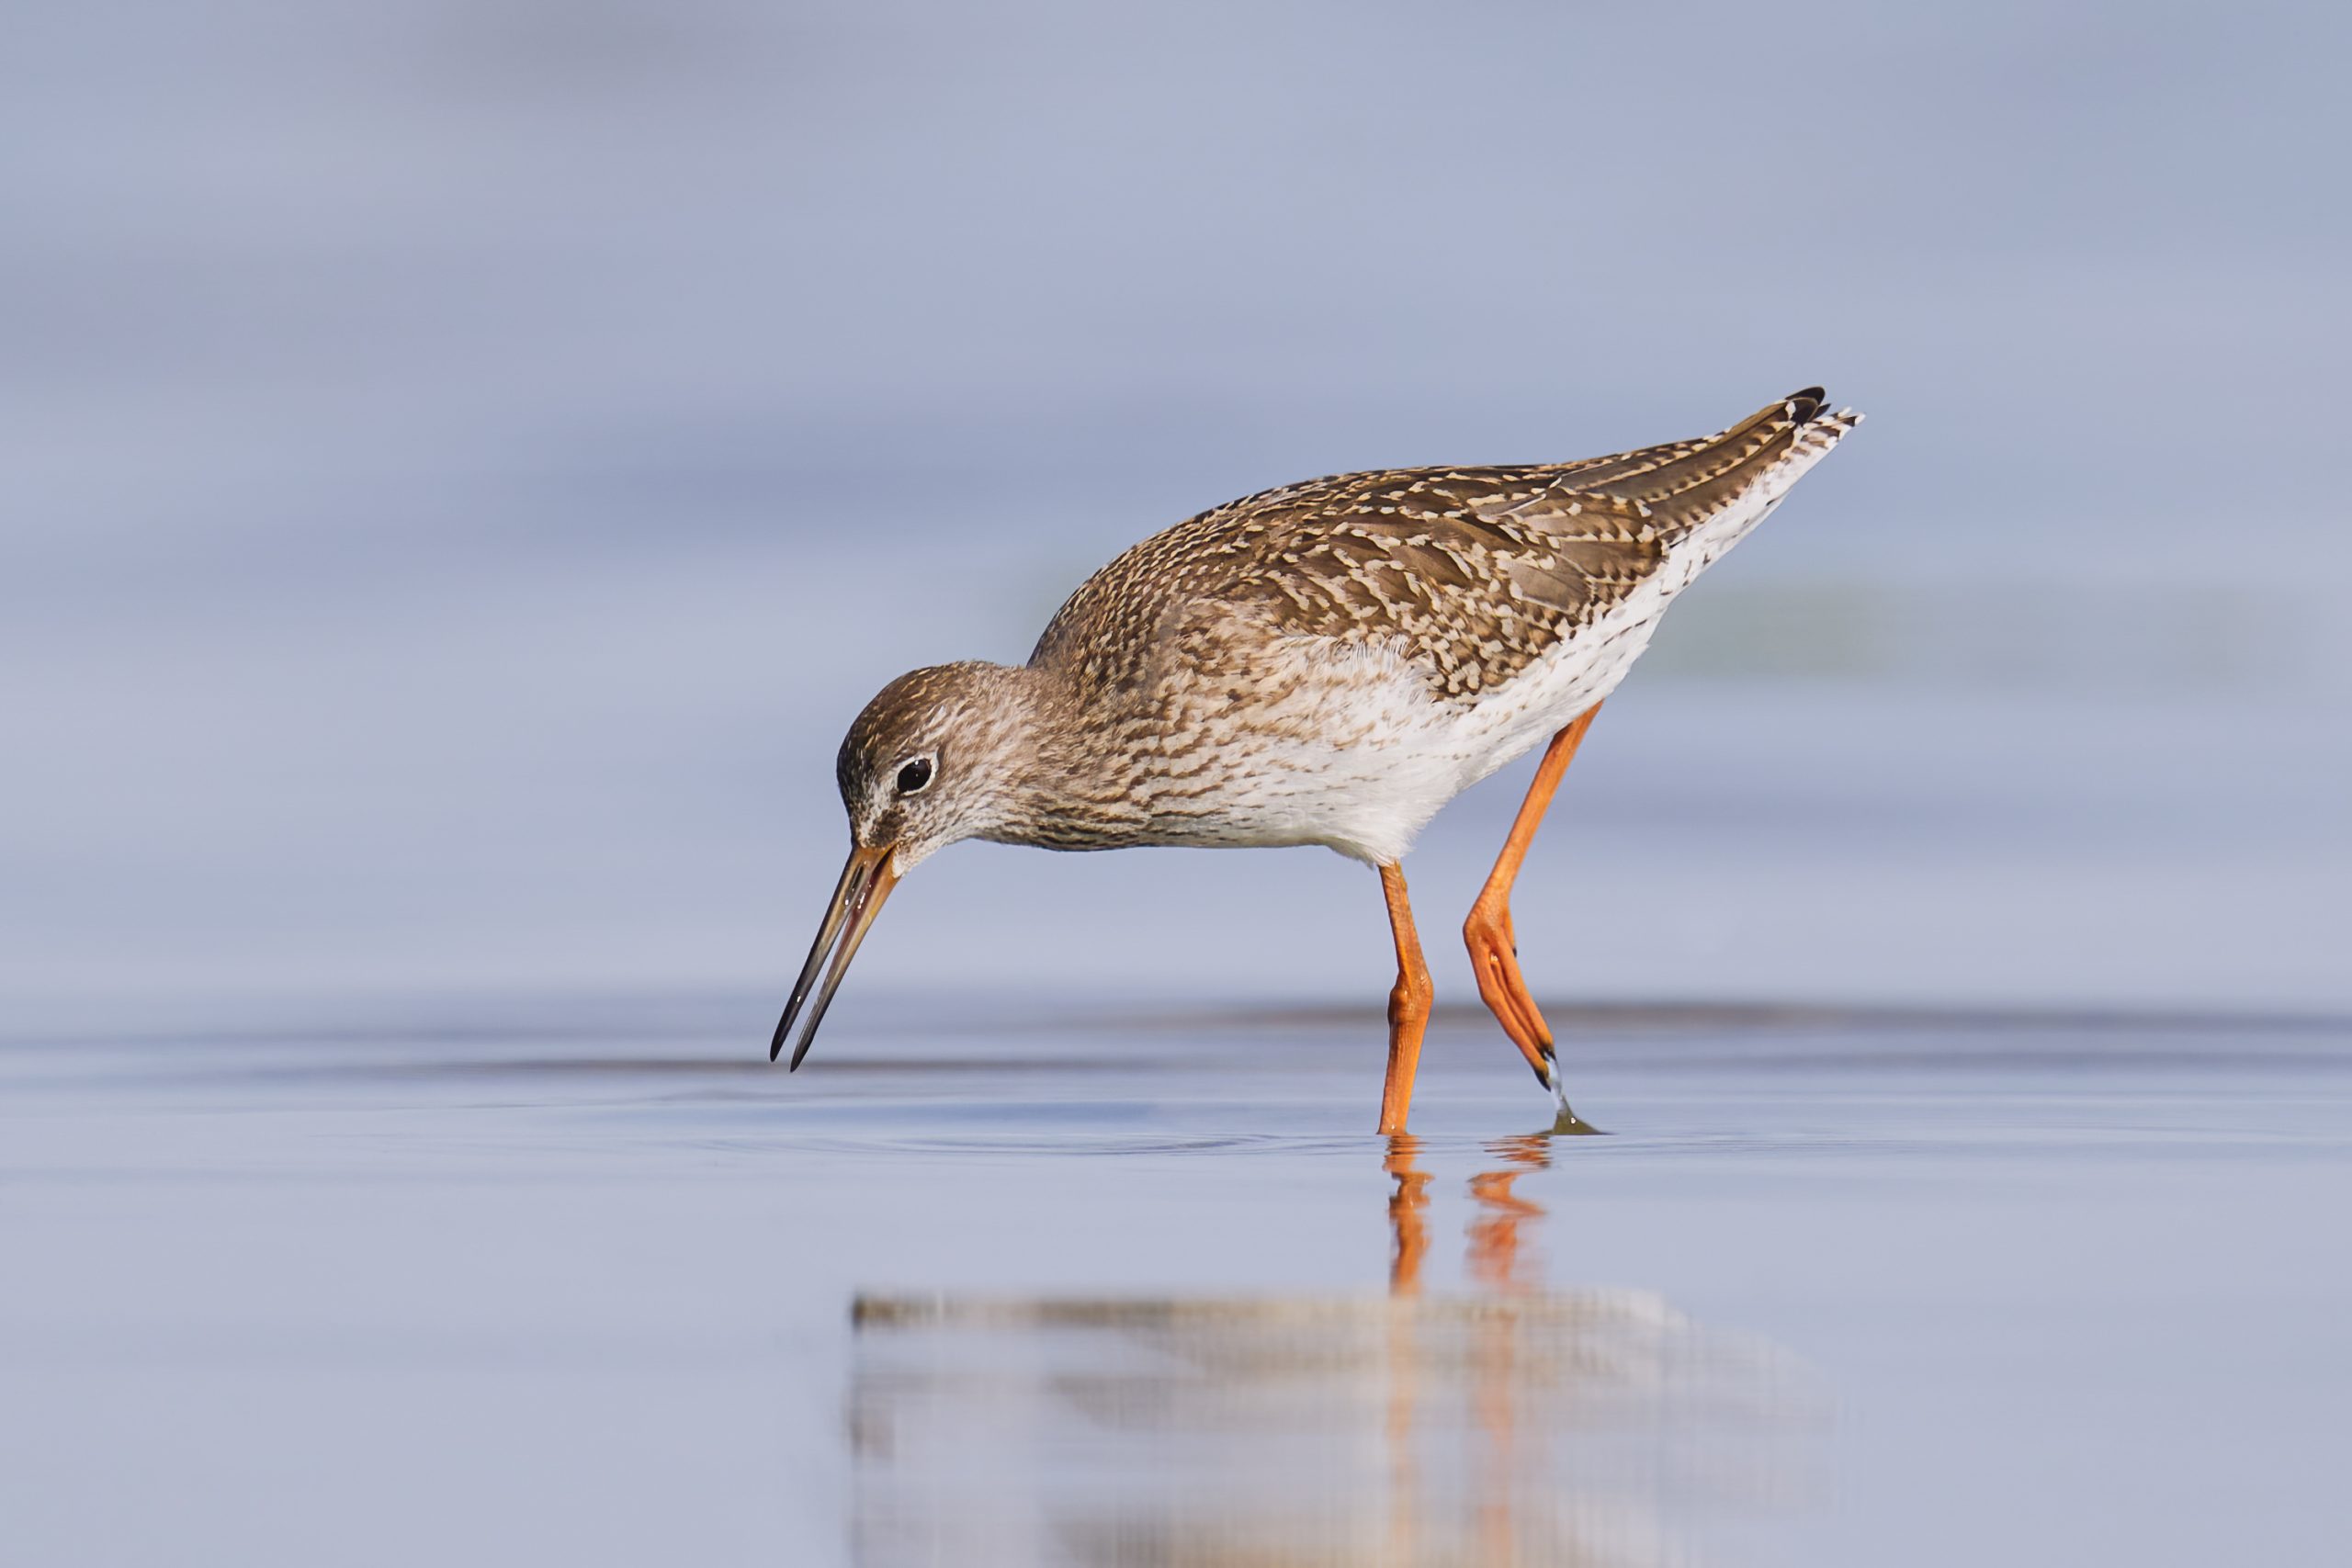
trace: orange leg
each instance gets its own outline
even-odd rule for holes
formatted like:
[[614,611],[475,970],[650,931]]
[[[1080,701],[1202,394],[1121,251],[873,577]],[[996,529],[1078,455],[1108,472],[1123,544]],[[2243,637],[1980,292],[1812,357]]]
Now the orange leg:
[[1400,868],[1392,863],[1378,867],[1394,937],[1399,974],[1388,1001],[1389,1050],[1378,1132],[1385,1135],[1404,1133],[1420,1047],[1433,992],[1415,928]]
[[1465,921],[1464,931],[1481,996],[1546,1089],[1556,1088],[1554,1039],[1521,976],[1509,904],[1511,888],[1544,814],[1600,706],[1598,703],[1558,733],[1550,743],[1493,870]]

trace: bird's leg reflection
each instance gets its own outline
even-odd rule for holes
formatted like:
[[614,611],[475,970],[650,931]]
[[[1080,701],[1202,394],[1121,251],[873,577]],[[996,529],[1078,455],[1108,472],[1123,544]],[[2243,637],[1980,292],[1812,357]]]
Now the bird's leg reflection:
[[[1513,1192],[1514,1182],[1528,1171],[1551,1168],[1550,1134],[1536,1134],[1498,1140],[1487,1148],[1502,1165],[1472,1176],[1468,1190],[1483,1212],[1468,1227],[1468,1270],[1473,1281],[1497,1292],[1521,1292],[1532,1288],[1520,1246],[1521,1223],[1544,1215],[1545,1208]],[[1387,1202],[1392,1229],[1391,1295],[1418,1295],[1428,1247],[1429,1173],[1419,1168],[1420,1141],[1408,1134],[1389,1137],[1383,1168],[1396,1182]]]
[[[1518,1451],[1518,1348],[1513,1320],[1504,1317],[1480,1321],[1469,1345],[1472,1401],[1483,1448],[1475,1517],[1488,1559],[1509,1562],[1516,1529],[1515,1505],[1523,1460]],[[1468,1190],[1482,1211],[1468,1228],[1468,1272],[1475,1282],[1493,1292],[1519,1295],[1531,1289],[1521,1269],[1521,1225],[1546,1211],[1511,1190],[1521,1174],[1552,1165],[1548,1134],[1502,1139],[1487,1146],[1501,1165],[1473,1176]],[[1388,1351],[1389,1542],[1392,1558],[1408,1562],[1419,1529],[1414,1504],[1419,1491],[1414,1435],[1421,1348],[1417,1317],[1398,1314],[1390,1321]],[[1391,1298],[1417,1297],[1428,1246],[1429,1174],[1419,1166],[1419,1142],[1406,1134],[1389,1139],[1383,1169],[1396,1181],[1388,1203],[1392,1232]]]
[[[1414,1422],[1418,1393],[1417,1325],[1410,1316],[1392,1314],[1388,1322],[1386,1363],[1388,1477],[1387,1561],[1410,1562],[1418,1529],[1415,1504],[1419,1490],[1414,1442]],[[1421,1266],[1428,1248],[1427,1221],[1429,1174],[1418,1168],[1419,1140],[1407,1134],[1390,1136],[1383,1168],[1396,1179],[1388,1203],[1393,1235],[1390,1288],[1392,1299],[1418,1296]]]
[[1504,1161],[1501,1168],[1482,1172],[1470,1179],[1469,1192],[1484,1213],[1468,1226],[1468,1270],[1474,1281],[1497,1292],[1521,1292],[1531,1282],[1523,1276],[1521,1251],[1521,1227],[1523,1221],[1541,1217],[1547,1212],[1540,1205],[1514,1194],[1513,1184],[1524,1172],[1551,1167],[1549,1134],[1531,1134],[1497,1141],[1487,1145],[1489,1153]]
[[1390,1136],[1384,1168],[1396,1182],[1388,1202],[1393,1235],[1390,1289],[1394,1295],[1418,1294],[1420,1270],[1428,1247],[1426,1213],[1430,1201],[1426,1190],[1431,1178],[1418,1168],[1419,1140],[1406,1134]]

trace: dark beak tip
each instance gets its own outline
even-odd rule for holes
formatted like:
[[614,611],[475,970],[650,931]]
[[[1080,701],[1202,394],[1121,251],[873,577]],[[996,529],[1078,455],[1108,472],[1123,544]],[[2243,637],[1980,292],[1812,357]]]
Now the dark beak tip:
[[[895,845],[876,850],[853,849],[820,927],[771,1042],[770,1063],[776,1061],[796,1022],[801,1022],[800,1034],[787,1070],[796,1072],[811,1047],[815,1033],[868,929],[897,878],[892,869]],[[809,1000],[821,971],[824,979],[804,1021],[800,1021],[802,1005]]]

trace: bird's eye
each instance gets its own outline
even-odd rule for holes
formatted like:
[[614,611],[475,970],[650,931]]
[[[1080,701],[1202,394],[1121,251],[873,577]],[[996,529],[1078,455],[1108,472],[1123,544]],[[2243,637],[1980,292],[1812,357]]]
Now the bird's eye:
[[904,764],[899,772],[896,781],[897,793],[903,796],[921,793],[932,783],[934,772],[934,764],[931,758],[918,758]]

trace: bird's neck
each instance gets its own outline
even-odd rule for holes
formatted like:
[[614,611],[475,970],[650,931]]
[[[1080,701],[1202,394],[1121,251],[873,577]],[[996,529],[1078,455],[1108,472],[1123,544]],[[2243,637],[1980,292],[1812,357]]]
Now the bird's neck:
[[1133,763],[1102,714],[1091,712],[1069,676],[1050,667],[1025,666],[1005,670],[1002,689],[1006,718],[1019,732],[1008,784],[1000,802],[999,821],[985,836],[998,841],[1061,849],[1092,849],[1140,841],[1146,817],[1135,799]]

